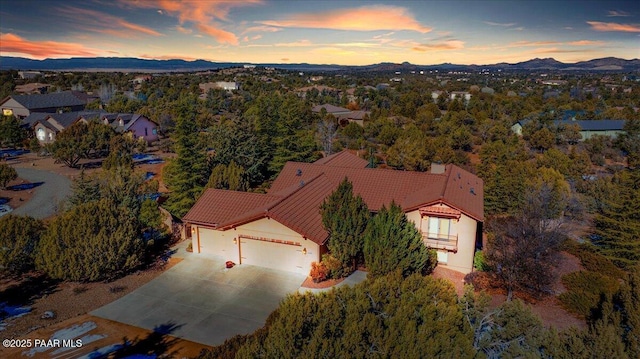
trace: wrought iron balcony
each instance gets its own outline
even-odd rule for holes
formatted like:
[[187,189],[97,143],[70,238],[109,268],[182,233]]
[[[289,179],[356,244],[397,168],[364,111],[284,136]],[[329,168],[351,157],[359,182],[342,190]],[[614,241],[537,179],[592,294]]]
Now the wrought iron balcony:
[[458,235],[450,235],[430,233],[423,233],[423,241],[428,248],[437,249],[443,249],[448,251],[457,252],[458,248],[457,246],[458,242]]

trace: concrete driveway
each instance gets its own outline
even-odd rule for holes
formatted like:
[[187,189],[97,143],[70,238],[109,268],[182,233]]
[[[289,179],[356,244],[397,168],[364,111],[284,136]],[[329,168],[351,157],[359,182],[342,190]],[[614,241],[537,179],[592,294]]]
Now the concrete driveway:
[[306,277],[302,275],[246,265],[240,265],[228,270],[224,270],[224,262],[220,259],[185,253],[183,260],[150,282],[121,298],[90,313],[100,317],[151,330],[158,327],[170,324],[176,325],[177,329],[168,334],[196,342],[213,346],[222,344],[226,339],[238,334],[248,334],[263,326],[268,315],[277,308],[280,302],[287,294],[296,292]]
[[68,178],[48,171],[38,170],[30,168],[23,168],[15,167],[19,177],[28,180],[29,182],[36,183],[43,182],[40,186],[33,188],[34,194],[30,200],[13,211],[13,214],[26,215],[41,219],[47,218],[55,214],[58,206],[71,195],[71,182]]

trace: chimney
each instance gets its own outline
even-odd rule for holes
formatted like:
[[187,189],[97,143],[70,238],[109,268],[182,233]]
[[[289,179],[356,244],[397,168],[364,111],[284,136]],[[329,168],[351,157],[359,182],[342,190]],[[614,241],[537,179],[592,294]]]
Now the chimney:
[[436,163],[432,163],[430,167],[430,173],[435,174],[441,174],[445,173],[445,165]]

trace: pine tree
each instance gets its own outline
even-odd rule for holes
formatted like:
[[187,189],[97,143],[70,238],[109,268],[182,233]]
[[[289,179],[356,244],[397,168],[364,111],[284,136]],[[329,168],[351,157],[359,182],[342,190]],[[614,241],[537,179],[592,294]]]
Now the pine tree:
[[209,167],[207,158],[195,120],[196,114],[195,103],[198,99],[194,96],[189,96],[180,99],[178,106],[178,116],[174,132],[175,148],[177,156],[166,165],[166,173],[171,175],[164,178],[165,182],[171,193],[165,205],[166,209],[177,217],[182,217],[193,206],[207,182],[209,175]]
[[366,227],[370,217],[370,213],[361,196],[354,196],[353,191],[353,186],[346,177],[331,195],[327,197],[321,206],[322,219],[324,227],[330,235],[328,244],[328,248],[332,256],[342,262],[345,272],[344,274],[348,274],[356,269],[358,259],[361,258],[364,243],[363,236]]
[[620,267],[627,268],[637,264],[640,260],[640,169],[618,173],[614,179],[615,186],[617,190],[610,199],[606,201],[603,210],[595,219],[596,233],[599,237],[596,242],[602,253]]
[[388,210],[385,205],[369,222],[364,233],[364,260],[371,276],[380,276],[398,270],[405,276],[415,273],[429,273],[435,266],[435,252],[427,249],[422,240],[422,236],[416,228],[414,224],[408,221],[406,216],[398,205],[392,203]]

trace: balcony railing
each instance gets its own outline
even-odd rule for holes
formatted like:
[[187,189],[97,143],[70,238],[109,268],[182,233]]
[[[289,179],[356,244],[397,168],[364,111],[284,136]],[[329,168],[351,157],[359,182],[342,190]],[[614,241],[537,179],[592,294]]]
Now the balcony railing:
[[428,248],[437,249],[443,249],[448,251],[457,252],[458,236],[456,235],[449,235],[429,233],[423,233],[423,240],[425,244]]

